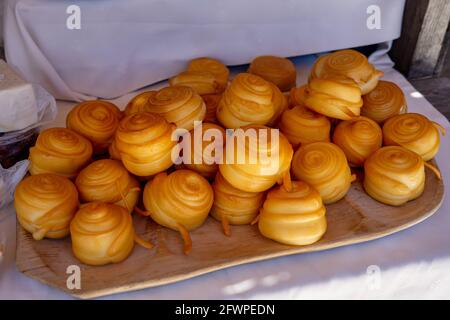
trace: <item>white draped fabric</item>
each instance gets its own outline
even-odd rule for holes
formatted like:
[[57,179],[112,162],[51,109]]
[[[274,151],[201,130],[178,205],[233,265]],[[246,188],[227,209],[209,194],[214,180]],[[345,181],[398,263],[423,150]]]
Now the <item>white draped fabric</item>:
[[[348,0],[344,2],[332,0],[162,0],[78,0],[66,1],[44,0],[4,0],[5,4],[5,36],[6,55],[8,62],[15,65],[29,81],[39,83],[57,98],[75,101],[94,97],[113,98],[168,78],[184,69],[187,61],[200,56],[216,57],[231,66],[247,63],[257,55],[271,54],[289,57],[383,42],[397,38],[400,33],[404,0]],[[370,23],[374,6],[379,9],[380,29],[373,29]],[[79,7],[79,20],[71,14],[66,13],[68,8],[75,5]]]

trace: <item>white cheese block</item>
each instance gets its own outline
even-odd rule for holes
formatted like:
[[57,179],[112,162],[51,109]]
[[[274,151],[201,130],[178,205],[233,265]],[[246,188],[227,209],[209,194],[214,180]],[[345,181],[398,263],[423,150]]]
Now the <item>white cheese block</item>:
[[28,126],[37,122],[38,118],[38,111],[36,99],[32,85],[21,79],[5,61],[0,59],[0,132],[6,132],[24,129]]

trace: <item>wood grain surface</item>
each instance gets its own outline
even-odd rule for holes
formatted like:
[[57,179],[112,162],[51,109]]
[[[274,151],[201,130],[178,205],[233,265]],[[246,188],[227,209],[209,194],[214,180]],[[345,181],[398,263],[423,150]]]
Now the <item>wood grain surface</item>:
[[[430,217],[440,206],[443,200],[444,188],[442,181],[438,180],[430,170],[426,169],[427,176],[425,190],[422,196],[400,207],[394,207],[382,204],[369,197],[363,190],[361,182],[362,173],[358,173],[358,180],[354,182],[347,196],[339,202],[327,206],[327,214],[328,230],[322,239],[313,245],[298,247],[279,244],[260,235],[256,226],[232,226],[232,234],[230,238],[223,235],[220,223],[209,217],[204,225],[192,232],[193,250],[189,256],[183,255],[181,238],[177,233],[157,225],[148,218],[135,216],[134,221],[137,233],[144,238],[152,241],[155,246],[151,251],[136,246],[128,259],[118,264],[96,267],[84,265],[72,255],[70,239],[34,241],[31,236],[18,225],[16,262],[18,269],[26,275],[48,285],[58,288],[74,296],[82,298],[90,298],[162,285],[179,281],[229,267],[282,256],[329,249],[377,239],[410,227]],[[69,290],[66,285],[67,277],[66,270],[69,265],[78,265],[81,269],[81,289]]]

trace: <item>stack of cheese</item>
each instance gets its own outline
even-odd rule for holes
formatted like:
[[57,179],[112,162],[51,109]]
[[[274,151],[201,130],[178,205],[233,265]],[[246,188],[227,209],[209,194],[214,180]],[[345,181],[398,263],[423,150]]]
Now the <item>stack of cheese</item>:
[[[230,226],[257,223],[262,236],[290,245],[307,245],[320,240],[327,230],[326,206],[344,198],[356,176],[352,171],[359,167],[365,170],[364,188],[376,200],[391,205],[400,205],[421,195],[424,187],[425,166],[435,169],[426,162],[435,156],[439,146],[439,126],[420,115],[407,113],[403,93],[396,85],[378,79],[383,75],[358,51],[344,50],[321,57],[314,65],[307,84],[295,88],[296,71],[292,63],[285,58],[266,56],[255,58],[246,73],[240,73],[228,84],[229,69],[216,59],[202,58],[193,60],[182,73],[170,79],[168,87],[140,94],[130,101],[123,113],[114,104],[103,101],[92,101],[77,105],[68,115],[66,128],[52,128],[42,132],[30,153],[30,176],[23,181],[16,192],[15,206],[22,226],[33,234],[34,239],[58,238],[71,234],[74,255],[87,264],[102,264],[122,261],[131,253],[135,242],[151,249],[151,244],[139,238],[134,231],[130,214],[134,211],[150,218],[162,226],[179,232],[184,242],[183,252],[187,255],[193,248],[189,232],[202,226],[209,214],[220,222],[226,235],[232,235]],[[199,129],[200,133],[199,149],[188,155],[185,147],[193,146]],[[109,153],[110,159],[93,161],[93,154]],[[242,144],[233,150],[227,143],[241,140]],[[212,123],[198,123],[208,117]],[[193,159],[200,159],[200,163],[187,163]],[[211,129],[217,134],[205,136]],[[144,208],[137,207],[140,198]]]

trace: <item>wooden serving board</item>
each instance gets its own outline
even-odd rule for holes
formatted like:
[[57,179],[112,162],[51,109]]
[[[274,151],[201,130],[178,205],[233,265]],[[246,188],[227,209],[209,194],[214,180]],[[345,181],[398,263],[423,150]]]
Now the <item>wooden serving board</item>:
[[[323,250],[377,239],[410,227],[430,217],[440,206],[443,200],[444,188],[442,181],[438,180],[430,170],[426,169],[427,178],[423,196],[400,207],[384,205],[370,198],[363,190],[361,183],[361,173],[344,199],[327,207],[328,230],[322,239],[313,245],[298,247],[279,244],[260,235],[256,226],[232,226],[232,234],[230,238],[223,235],[220,223],[209,217],[204,225],[191,233],[194,248],[188,257],[182,254],[182,242],[178,233],[156,225],[150,218],[134,216],[136,231],[145,239],[150,239],[155,246],[151,251],[136,246],[128,259],[118,264],[96,267],[88,266],[81,263],[72,255],[70,239],[34,241],[31,236],[18,225],[16,262],[18,269],[26,275],[47,284],[58,288],[76,297],[89,298],[162,285],[190,278],[214,271],[237,265],[294,254]],[[66,270],[69,265],[78,265],[81,270],[81,289],[69,290],[66,285],[67,277]]]

